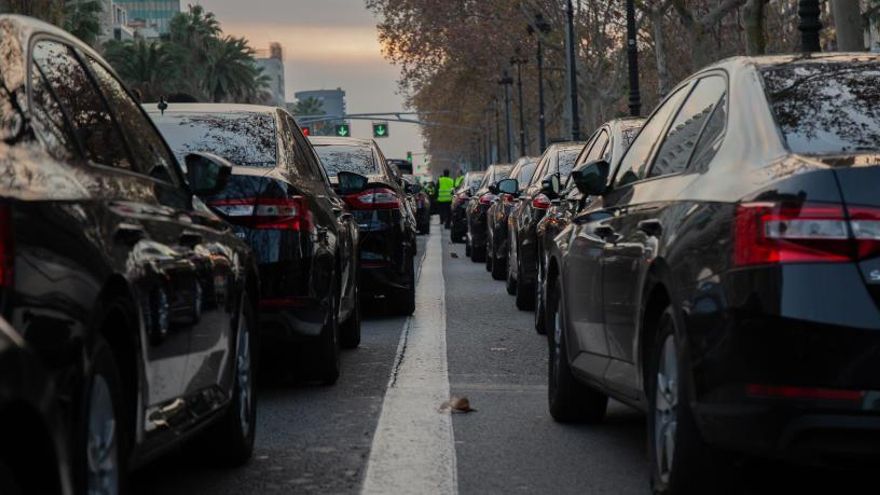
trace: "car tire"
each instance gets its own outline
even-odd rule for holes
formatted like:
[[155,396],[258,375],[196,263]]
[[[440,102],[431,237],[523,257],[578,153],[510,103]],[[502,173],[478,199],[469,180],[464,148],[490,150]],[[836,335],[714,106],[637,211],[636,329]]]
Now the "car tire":
[[545,323],[546,317],[545,312],[546,276],[544,273],[543,264],[539,262],[538,265],[538,274],[537,281],[535,285],[535,300],[534,305],[535,309],[534,314],[534,324],[536,332],[540,335],[546,335],[547,329]]
[[686,375],[688,368],[686,347],[681,345],[672,309],[668,307],[661,317],[657,329],[656,344],[651,350],[649,368],[647,428],[652,491],[660,495],[670,495],[696,493],[714,493],[717,488],[714,481],[719,479],[721,463],[715,462],[716,454],[702,439],[691,410]]
[[471,246],[471,260],[476,263],[481,263],[485,262],[486,258],[486,248],[484,243],[482,246]]
[[517,291],[517,280],[513,278],[512,274],[510,257],[508,256],[505,262],[506,284],[506,288],[507,294],[512,295],[516,295]]
[[354,349],[360,346],[361,338],[361,321],[360,304],[359,287],[355,287],[354,307],[350,315],[341,326],[340,331],[340,344],[343,349]]
[[238,330],[236,334],[234,375],[232,399],[226,411],[218,421],[204,433],[205,451],[217,464],[228,467],[236,467],[246,464],[253,454],[256,424],[257,403],[255,381],[257,365],[255,358],[258,354],[258,338],[256,320],[256,311],[246,294],[243,293],[237,320]]
[[470,244],[466,239],[465,241],[465,256],[467,257],[471,257],[472,253],[472,248]]
[[518,258],[517,272],[516,301],[516,306],[519,310],[528,311],[535,309],[535,288],[534,284],[523,283],[524,279],[522,267],[522,258],[520,255]]
[[409,256],[409,260],[407,263],[408,288],[401,290],[397,298],[392,302],[392,313],[399,316],[409,316],[413,314],[415,310],[415,261],[414,256]]
[[325,324],[319,337],[318,348],[316,355],[318,361],[317,364],[318,378],[323,385],[328,386],[334,385],[338,380],[341,373],[340,338],[340,328],[338,317],[337,287],[334,281],[333,288],[330,293],[331,306],[328,312],[328,320]]
[[557,281],[548,305],[548,315],[552,317],[554,324],[548,335],[549,356],[548,363],[548,403],[550,414],[556,422],[574,422],[597,423],[603,419],[607,410],[608,396],[578,381],[573,375],[568,358],[567,342],[564,326],[564,301],[561,296],[561,284]]
[[102,336],[98,334],[92,355],[90,368],[85,375],[82,408],[82,420],[77,422],[80,429],[77,436],[78,454],[74,455],[73,460],[77,465],[76,478],[80,488],[76,493],[121,493],[124,489],[126,479],[127,439],[119,433],[129,430],[125,426],[123,402],[124,398],[121,375],[114,355],[108,343]]
[[486,255],[484,258],[486,271],[490,273],[492,272],[492,264],[494,256],[492,256],[493,251],[487,240],[486,251]]

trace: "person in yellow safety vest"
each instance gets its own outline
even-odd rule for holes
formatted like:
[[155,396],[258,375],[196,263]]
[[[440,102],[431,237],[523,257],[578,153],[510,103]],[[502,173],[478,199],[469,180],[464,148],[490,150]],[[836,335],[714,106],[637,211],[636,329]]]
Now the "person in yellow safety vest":
[[464,173],[463,171],[459,171],[458,175],[455,180],[454,183],[454,188],[457,189],[460,187],[464,180]]
[[448,169],[445,169],[442,176],[438,180],[438,187],[437,200],[440,216],[440,223],[447,228],[449,228],[451,220],[451,208],[452,194],[454,187],[454,181],[449,175],[450,173]]

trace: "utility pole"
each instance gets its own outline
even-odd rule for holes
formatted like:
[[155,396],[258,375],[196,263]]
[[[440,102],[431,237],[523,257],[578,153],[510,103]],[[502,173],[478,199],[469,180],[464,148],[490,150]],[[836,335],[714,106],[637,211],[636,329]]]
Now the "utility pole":
[[638,51],[634,0],[627,0],[627,48],[629,71],[629,84],[630,88],[629,97],[629,103],[630,115],[636,117],[640,116],[641,110],[641,104],[639,82]]
[[819,34],[822,28],[820,17],[820,12],[819,0],[799,0],[798,7],[798,12],[800,19],[798,28],[801,33],[801,45],[802,51],[808,53],[821,51],[820,40]]
[[535,33],[537,42],[537,59],[538,81],[539,111],[539,153],[543,154],[547,146],[544,84],[543,69],[543,36],[551,31],[551,25],[545,20],[542,14],[538,13],[535,16],[534,26],[529,25],[528,30],[530,34]]
[[501,142],[500,119],[498,105],[498,101],[497,96],[493,98],[493,105],[495,117],[495,129],[496,133],[495,148],[494,161],[500,161],[500,148]]
[[524,104],[522,82],[522,65],[528,61],[518,55],[511,58],[510,62],[517,67],[518,104],[519,108],[519,121],[520,127],[519,144],[520,142],[519,153],[520,156],[527,156],[527,145],[524,115]]
[[567,41],[570,91],[571,95],[571,113],[572,125],[571,136],[573,141],[580,141],[580,135],[579,108],[577,89],[577,70],[574,25],[574,10],[572,0],[567,0],[567,8],[566,12],[567,20]]
[[502,78],[498,82],[498,84],[503,86],[504,90],[505,106],[506,134],[506,146],[507,162],[512,163],[512,144],[513,138],[512,134],[511,115],[510,88],[514,81],[505,68]]

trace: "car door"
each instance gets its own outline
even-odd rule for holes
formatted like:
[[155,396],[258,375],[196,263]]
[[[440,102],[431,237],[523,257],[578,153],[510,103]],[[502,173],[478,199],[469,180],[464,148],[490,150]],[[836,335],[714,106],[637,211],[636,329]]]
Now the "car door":
[[[678,92],[659,109],[654,119],[645,126],[656,143],[649,148],[641,145],[635,151],[649,150],[642,155],[628,153],[621,171],[630,166],[635,172],[634,182],[622,184],[605,199],[615,207],[615,216],[606,224],[614,232],[606,237],[603,258],[605,269],[603,276],[604,312],[610,353],[613,360],[608,369],[606,378],[610,382],[619,384],[632,394],[636,394],[639,384],[637,368],[635,364],[639,307],[647,271],[658,252],[663,226],[664,213],[690,179],[679,176],[685,169],[705,123],[714,108],[726,92],[726,78],[721,75],[711,75],[697,80]],[[660,122],[670,121],[669,126]],[[687,94],[686,98],[677,97]]]

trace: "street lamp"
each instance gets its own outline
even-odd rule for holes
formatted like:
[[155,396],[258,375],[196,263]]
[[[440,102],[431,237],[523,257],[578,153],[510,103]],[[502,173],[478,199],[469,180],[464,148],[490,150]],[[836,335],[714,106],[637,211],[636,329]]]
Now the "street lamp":
[[822,28],[822,24],[820,20],[820,12],[819,0],[799,0],[798,13],[800,18],[800,22],[798,28],[801,33],[801,44],[803,52],[817,52],[821,51],[820,40],[819,34]]
[[507,131],[506,147],[507,161],[508,163],[512,162],[512,140],[513,142],[511,125],[510,88],[513,83],[513,79],[505,68],[502,78],[498,80],[498,84],[504,87],[506,129]]
[[566,13],[567,19],[567,37],[569,69],[572,124],[572,140],[576,141],[580,141],[580,129],[577,87],[577,71],[575,41],[574,28],[574,10],[572,0],[568,0]]
[[520,156],[527,156],[527,145],[525,129],[524,112],[524,106],[522,82],[522,65],[528,62],[528,60],[519,56],[519,51],[517,48],[517,56],[512,57],[510,60],[511,65],[516,65],[517,69],[518,102],[519,110],[519,114],[520,134],[519,138],[520,146]]
[[547,146],[544,85],[543,70],[543,35],[548,34],[551,30],[551,25],[544,18],[542,14],[538,13],[535,16],[534,25],[529,24],[528,29],[529,34],[536,34],[537,46],[538,94],[539,92],[539,140],[540,152],[542,155]]
[[629,83],[630,87],[629,102],[630,115],[636,117],[640,116],[641,104],[639,82],[638,51],[634,0],[627,0],[626,6],[627,12],[627,48],[629,71]]

